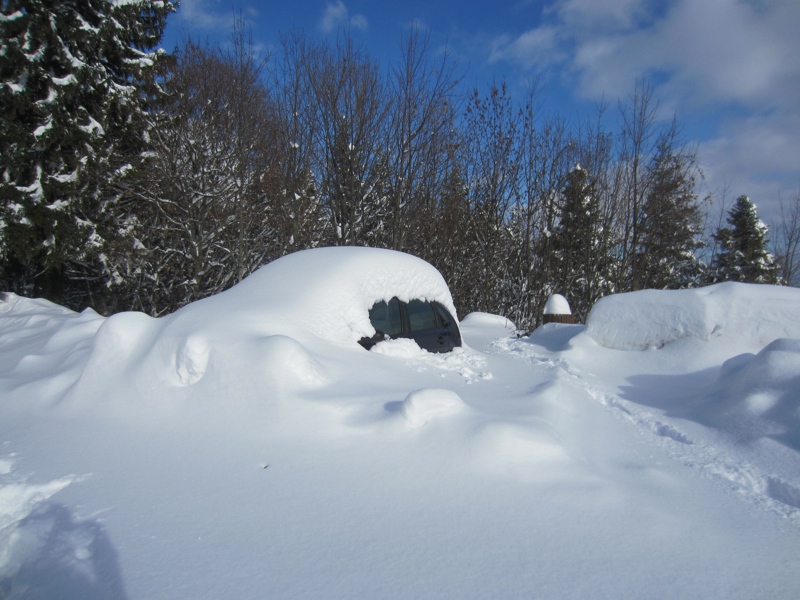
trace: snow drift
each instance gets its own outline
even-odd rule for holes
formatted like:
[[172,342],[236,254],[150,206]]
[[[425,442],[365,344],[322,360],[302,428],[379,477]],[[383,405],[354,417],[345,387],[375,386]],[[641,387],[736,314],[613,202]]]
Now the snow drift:
[[622,350],[641,350],[651,347],[660,347],[680,339],[692,337],[704,340],[727,334],[749,338],[762,345],[782,337],[800,337],[800,289],[728,282],[702,288],[686,290],[646,290],[609,296],[598,301],[592,309],[587,319],[587,334],[601,346]]
[[104,318],[89,310],[79,314],[44,301],[6,295],[0,303],[0,598],[175,599],[346,598],[639,597],[644,589],[661,598],[796,599],[800,566],[800,378],[796,311],[797,291],[765,286],[720,286],[688,292],[647,292],[609,298],[598,304],[590,326],[552,324],[523,339],[507,319],[477,312],[460,323],[466,346],[441,356],[424,352],[410,340],[391,340],[366,353],[355,341],[368,333],[367,309],[377,299],[421,297],[453,307],[442,278],[426,263],[387,251],[335,249],[300,253],[269,265],[229,291],[157,320],[134,312]]
[[713,426],[733,432],[744,443],[766,436],[778,440],[800,452],[800,339],[789,339],[781,338],[770,343],[755,355],[747,353],[736,356],[723,364],[714,390],[703,403],[699,403],[689,414]]
[[400,405],[399,412],[411,428],[420,428],[431,420],[447,415],[455,413],[463,409],[465,405],[459,396],[455,392],[445,389],[432,389],[428,388],[411,392]]

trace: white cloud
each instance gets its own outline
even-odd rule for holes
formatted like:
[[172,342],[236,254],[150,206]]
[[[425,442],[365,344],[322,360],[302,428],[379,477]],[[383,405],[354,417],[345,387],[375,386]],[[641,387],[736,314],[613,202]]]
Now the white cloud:
[[576,80],[579,93],[588,98],[624,96],[631,90],[636,79],[657,74],[664,77],[663,92],[698,105],[722,102],[736,102],[759,109],[796,106],[800,103],[800,40],[796,30],[800,20],[800,2],[793,0],[675,0],[666,4],[647,0],[561,0],[545,11],[545,23],[514,37],[506,35],[498,37],[490,48],[490,60],[510,60],[525,68],[543,70],[557,66]]
[[411,20],[408,24],[408,26],[411,30],[415,30],[421,32],[428,32],[432,29],[430,23],[425,20],[421,18],[416,17]]
[[341,28],[348,28],[366,31],[368,28],[368,22],[365,16],[360,14],[356,14],[351,17],[347,8],[342,0],[337,0],[332,3],[328,2],[317,27],[324,33],[329,33]]
[[758,205],[761,216],[768,222],[776,220],[778,215],[778,198],[786,199],[796,194],[800,180],[798,169],[800,162],[800,146],[797,141],[800,134],[800,114],[791,113],[778,115],[768,114],[732,119],[724,124],[716,137],[700,144],[698,152],[710,191],[719,193],[726,186],[730,188],[733,197],[746,193]]
[[521,64],[527,68],[541,68],[564,60],[566,57],[559,48],[558,33],[555,28],[547,27],[541,27],[524,33],[516,38],[509,36],[502,36],[493,42],[489,60],[493,62],[501,60],[512,60]]
[[177,13],[178,19],[183,22],[186,29],[217,30],[222,29],[227,31],[231,29],[234,17],[233,11],[229,8],[226,10],[220,10],[220,3],[212,0],[181,0]]
[[724,181],[732,183],[734,194],[765,195],[765,203],[776,203],[778,194],[790,195],[800,182],[800,117],[797,113],[800,103],[800,1],[790,0],[558,0],[544,11],[541,25],[516,36],[499,36],[489,48],[490,61],[508,60],[527,70],[558,75],[584,99],[628,98],[637,79],[650,78],[655,87],[654,96],[670,114],[677,110],[679,118],[695,115],[706,115],[720,126],[708,139],[700,140],[699,155],[704,164],[711,188],[721,188]]
[[605,0],[601,2],[597,0],[561,0],[545,10],[545,15],[553,17],[578,35],[583,35],[587,32],[601,30],[605,31],[626,30],[646,20],[649,5],[653,3],[646,0]]
[[[702,2],[683,0],[677,4],[653,30],[650,36],[646,30],[638,33],[637,47],[649,42],[657,48],[656,60],[669,67],[672,78],[667,85],[688,99],[704,103],[735,102],[759,110],[793,106],[800,100],[800,42],[796,32],[785,26],[787,20],[800,25],[800,4],[793,0],[774,1],[761,5],[761,10],[741,0],[706,0]],[[649,67],[647,63],[641,65],[644,70]]]
[[352,28],[366,31],[368,28],[368,22],[365,16],[361,15],[362,14],[357,14],[350,18],[350,25]]

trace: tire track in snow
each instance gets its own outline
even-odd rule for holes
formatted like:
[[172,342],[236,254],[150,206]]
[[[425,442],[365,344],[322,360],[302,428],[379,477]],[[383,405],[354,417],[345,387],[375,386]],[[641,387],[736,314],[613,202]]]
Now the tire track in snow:
[[669,457],[689,467],[719,484],[729,492],[760,508],[777,514],[787,519],[795,526],[800,527],[800,487],[772,473],[767,473],[746,461],[735,459],[719,448],[702,440],[693,439],[675,426],[664,421],[658,411],[624,399],[615,393],[590,383],[578,368],[564,358],[553,358],[536,352],[531,345],[524,341],[508,338],[495,341],[491,346],[491,352],[544,367],[559,368],[568,375],[572,382],[580,386],[595,400],[636,427],[640,436],[665,450]]

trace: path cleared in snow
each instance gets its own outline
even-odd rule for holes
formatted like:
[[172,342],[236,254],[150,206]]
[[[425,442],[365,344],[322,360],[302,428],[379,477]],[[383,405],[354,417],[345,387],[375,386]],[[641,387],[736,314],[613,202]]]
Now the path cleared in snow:
[[[703,411],[696,409],[720,382],[711,374],[666,375],[648,374],[653,383],[647,386],[624,386],[620,389],[596,376],[584,373],[580,365],[581,346],[596,355],[605,351],[587,338],[584,326],[547,325],[527,340],[502,339],[492,344],[496,352],[536,365],[556,366],[597,401],[637,427],[638,433],[664,449],[671,458],[694,469],[750,502],[781,515],[795,526],[800,527],[800,488],[797,483],[800,472],[795,433],[790,434],[791,446],[769,439],[742,445],[740,434],[732,427],[722,430],[704,425],[705,421],[719,418],[715,409]],[[636,364],[637,355],[628,353],[625,357],[609,356],[606,361],[624,363],[635,381],[642,366]],[[800,353],[796,344],[780,341],[766,348],[765,353],[775,352],[774,346],[790,346],[793,355],[794,380],[800,376]],[[681,416],[685,411],[675,410],[688,405],[694,407],[695,417]],[[726,398],[735,397],[737,393],[725,384]],[[798,417],[795,413],[779,419],[784,424]],[[761,392],[769,397],[770,409],[776,404],[768,393]],[[800,387],[795,383],[790,393],[795,394]],[[666,386],[671,392],[656,391],[662,386]],[[780,383],[768,378],[774,387],[780,387]],[[652,366],[652,357],[647,356],[645,362]],[[579,356],[570,361],[571,353]],[[668,365],[670,356],[663,357]],[[786,428],[776,428],[782,433]]]

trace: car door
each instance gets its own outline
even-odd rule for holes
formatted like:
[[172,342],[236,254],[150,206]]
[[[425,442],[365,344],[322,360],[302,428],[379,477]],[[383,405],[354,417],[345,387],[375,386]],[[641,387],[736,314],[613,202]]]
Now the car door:
[[455,321],[442,305],[421,300],[412,300],[405,304],[406,320],[408,328],[408,337],[412,338],[422,348],[431,352],[449,352],[456,346],[462,345]]
[[439,319],[440,325],[445,330],[445,335],[449,337],[451,344],[451,348],[462,346],[462,341],[457,321],[444,306],[437,302],[432,302],[432,305]]

